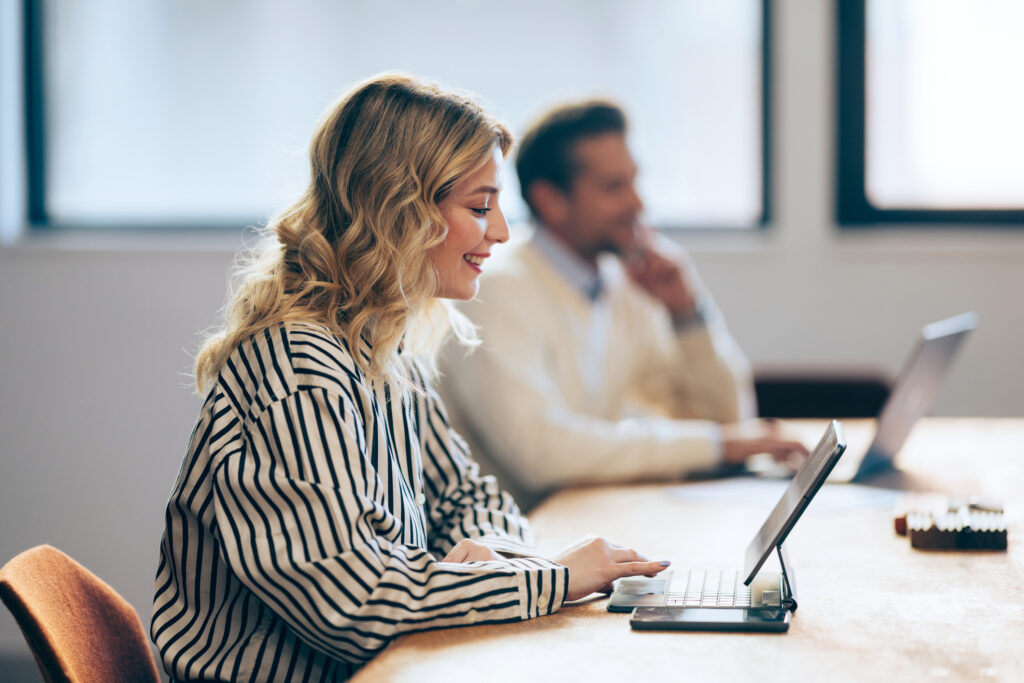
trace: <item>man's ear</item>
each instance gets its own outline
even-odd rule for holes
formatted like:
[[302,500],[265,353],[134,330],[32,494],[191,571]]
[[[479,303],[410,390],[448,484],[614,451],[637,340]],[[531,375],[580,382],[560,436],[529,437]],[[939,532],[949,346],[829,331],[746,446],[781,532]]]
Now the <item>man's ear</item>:
[[547,180],[535,180],[529,187],[527,192],[530,202],[541,223],[548,227],[557,229],[567,222],[570,212],[570,203],[568,195],[560,188]]

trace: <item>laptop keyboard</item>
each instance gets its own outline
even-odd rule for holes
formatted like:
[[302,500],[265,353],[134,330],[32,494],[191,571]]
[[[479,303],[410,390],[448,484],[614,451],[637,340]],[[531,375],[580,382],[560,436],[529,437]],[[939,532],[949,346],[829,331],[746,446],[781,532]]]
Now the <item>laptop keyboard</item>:
[[666,595],[665,605],[679,607],[749,607],[751,603],[751,591],[749,586],[744,585],[740,571],[696,570],[692,571],[678,571],[674,573]]

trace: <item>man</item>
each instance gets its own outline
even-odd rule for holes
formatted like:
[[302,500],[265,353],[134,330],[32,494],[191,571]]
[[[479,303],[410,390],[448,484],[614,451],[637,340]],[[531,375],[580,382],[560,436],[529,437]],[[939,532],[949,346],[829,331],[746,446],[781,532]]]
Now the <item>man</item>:
[[479,296],[461,308],[480,328],[482,345],[466,358],[449,359],[446,387],[460,409],[470,435],[482,442],[484,462],[489,458],[500,477],[528,503],[552,488],[579,483],[678,478],[689,472],[740,463],[755,453],[769,452],[778,460],[808,453],[802,444],[781,436],[775,423],[754,421],[755,399],[748,365],[685,252],[641,223],[642,203],[635,186],[637,169],[626,142],[626,117],[620,108],[610,102],[593,101],[563,105],[542,117],[522,138],[516,161],[522,194],[538,226],[528,240],[506,249],[483,267]]

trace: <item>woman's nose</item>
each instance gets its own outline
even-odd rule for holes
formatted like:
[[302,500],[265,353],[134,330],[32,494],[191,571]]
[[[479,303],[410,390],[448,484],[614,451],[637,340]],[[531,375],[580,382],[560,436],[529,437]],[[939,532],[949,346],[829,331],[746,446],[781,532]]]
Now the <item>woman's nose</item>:
[[505,243],[509,238],[509,227],[503,213],[500,208],[496,208],[490,212],[485,237],[489,240],[498,243]]

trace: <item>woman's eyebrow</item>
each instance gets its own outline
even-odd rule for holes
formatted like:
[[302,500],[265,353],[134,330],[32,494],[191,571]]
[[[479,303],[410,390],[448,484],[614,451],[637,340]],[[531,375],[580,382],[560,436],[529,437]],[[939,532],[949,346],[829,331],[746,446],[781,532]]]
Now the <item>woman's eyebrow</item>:
[[482,193],[492,194],[496,195],[500,193],[500,189],[496,187],[488,185],[483,185],[467,193],[467,195],[474,195]]

